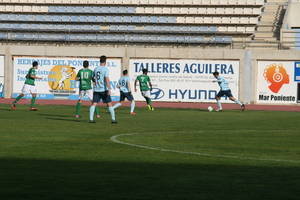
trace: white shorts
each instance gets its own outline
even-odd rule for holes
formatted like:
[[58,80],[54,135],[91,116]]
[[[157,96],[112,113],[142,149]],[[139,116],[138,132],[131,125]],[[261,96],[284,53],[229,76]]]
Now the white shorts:
[[151,98],[150,90],[146,91],[141,91],[142,96],[144,97]]
[[32,85],[24,84],[23,88],[22,89],[22,93],[25,94],[36,94],[37,92],[36,86]]
[[81,100],[85,97],[87,97],[91,102],[93,99],[93,90],[91,89],[89,90],[81,90],[79,94],[79,100]]

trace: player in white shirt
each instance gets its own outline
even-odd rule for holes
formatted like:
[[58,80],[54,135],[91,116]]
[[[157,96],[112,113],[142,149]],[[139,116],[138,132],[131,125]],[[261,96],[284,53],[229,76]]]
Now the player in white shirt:
[[117,86],[120,90],[120,99],[119,103],[116,104],[112,107],[115,109],[121,106],[125,99],[127,98],[131,103],[130,114],[132,115],[136,115],[136,113],[134,111],[135,106],[135,102],[131,92],[130,79],[130,77],[128,75],[128,71],[126,70],[123,71],[123,75],[119,80]]
[[216,96],[217,106],[218,104],[218,109],[215,111],[222,111],[222,106],[220,101],[221,97],[226,96],[232,101],[233,101],[241,106],[241,110],[244,111],[245,109],[245,105],[235,98],[233,96],[229,87],[228,81],[223,78],[224,77],[219,76],[219,72],[214,72],[213,75],[217,80],[212,81],[218,83],[220,87],[220,91],[219,92]]
[[95,123],[94,119],[94,115],[95,109],[98,103],[102,100],[103,103],[107,104],[109,111],[111,115],[112,123],[115,124],[117,123],[115,116],[115,112],[112,106],[111,93],[111,88],[109,76],[109,70],[106,65],[106,56],[101,56],[100,59],[100,66],[99,66],[94,69],[93,78],[95,82],[94,89],[93,98],[93,102],[90,108],[90,123]]

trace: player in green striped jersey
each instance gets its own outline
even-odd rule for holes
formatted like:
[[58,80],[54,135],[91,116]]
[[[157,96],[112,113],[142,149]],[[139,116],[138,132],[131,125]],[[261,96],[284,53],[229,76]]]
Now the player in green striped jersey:
[[11,106],[11,110],[16,110],[16,106],[17,102],[25,96],[25,94],[31,94],[32,96],[30,107],[30,110],[33,111],[37,111],[37,108],[35,108],[35,103],[37,94],[37,90],[35,84],[35,80],[38,79],[42,79],[41,77],[37,77],[36,74],[37,74],[36,70],[38,69],[38,62],[36,61],[35,60],[32,64],[32,68],[30,68],[26,76],[25,84],[24,85],[22,89],[21,93],[13,102]]
[[[75,117],[78,118],[80,117],[80,113],[82,101],[84,97],[87,97],[92,103],[93,97],[93,91],[92,87],[93,75],[93,71],[87,67],[89,67],[89,63],[86,59],[83,63],[83,68],[78,71],[76,78],[77,81],[79,81],[79,99],[76,105],[76,112]],[[100,118],[99,108],[97,106],[96,108],[96,117],[99,118]]]
[[137,91],[137,82],[139,82],[140,89],[142,96],[146,99],[147,105],[149,110],[153,111],[154,109],[152,105],[151,96],[150,92],[152,89],[152,85],[150,79],[150,77],[146,74],[148,74],[148,70],[147,69],[143,69],[143,74],[138,76],[137,77],[135,81],[135,86],[134,84],[135,90],[136,93]]

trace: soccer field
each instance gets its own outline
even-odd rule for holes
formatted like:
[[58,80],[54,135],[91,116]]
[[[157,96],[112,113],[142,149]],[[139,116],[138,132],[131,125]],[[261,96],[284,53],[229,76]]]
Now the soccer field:
[[245,111],[229,110],[220,113],[197,110],[179,109],[157,109],[152,112],[138,108],[136,117],[128,114],[128,108],[120,108],[116,113],[118,124],[111,124],[109,113],[101,107],[102,119],[97,119],[96,124],[88,124],[88,107],[82,107],[83,117],[79,122],[73,118],[75,106],[39,106],[40,111],[34,112],[28,111],[28,106],[18,105],[17,111],[9,111],[8,105],[0,105],[0,123],[1,127],[0,140],[0,199],[7,200],[27,199],[34,200],[48,199],[81,200],[126,200],[197,200],[201,199],[214,200],[248,200],[259,199],[270,200],[299,199],[300,193],[300,112]]

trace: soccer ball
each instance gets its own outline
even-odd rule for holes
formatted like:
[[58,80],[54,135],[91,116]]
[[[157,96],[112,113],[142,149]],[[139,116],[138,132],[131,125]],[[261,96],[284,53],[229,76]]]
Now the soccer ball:
[[209,112],[212,112],[214,110],[212,106],[209,106],[208,109]]

